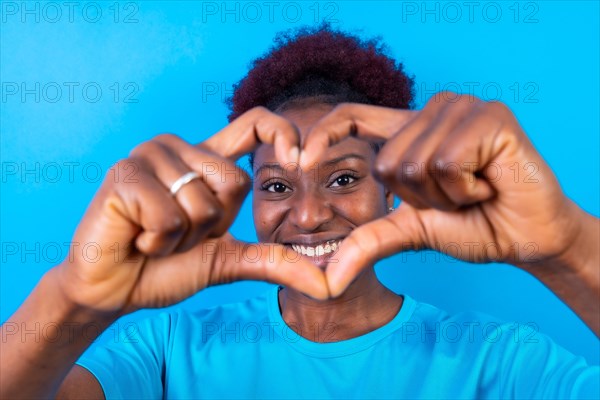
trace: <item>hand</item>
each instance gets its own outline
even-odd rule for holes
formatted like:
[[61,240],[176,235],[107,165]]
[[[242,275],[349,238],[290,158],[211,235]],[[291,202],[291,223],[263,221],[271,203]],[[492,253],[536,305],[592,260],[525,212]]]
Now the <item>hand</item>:
[[[208,286],[243,279],[267,280],[295,288],[317,298],[327,298],[327,288],[322,271],[309,262],[285,255],[284,246],[252,244],[250,250],[248,244],[237,241],[227,232],[250,188],[250,178],[233,163],[240,156],[252,151],[262,143],[273,144],[280,163],[297,161],[299,137],[296,128],[286,120],[262,108],[255,108],[237,119],[214,136],[195,147],[173,135],[161,135],[135,148],[127,159],[120,162],[110,171],[83,218],[73,240],[78,246],[72,249],[67,260],[52,271],[68,300],[79,306],[107,313],[122,314],[146,307],[164,307],[180,301]],[[185,185],[173,196],[169,190],[174,181],[191,170],[200,173],[200,177]]]
[[327,266],[326,274],[331,296],[340,295],[362,269],[380,259],[404,250],[434,249],[469,262],[507,262],[526,269],[560,256],[569,249],[576,237],[580,218],[576,216],[576,207],[563,193],[553,173],[532,145],[509,109],[501,103],[481,101],[473,97],[449,94],[433,97],[421,111],[400,110],[357,104],[344,104],[337,107],[314,126],[308,136],[300,157],[301,167],[308,168],[319,159],[325,148],[352,134],[365,139],[387,140],[375,161],[375,176],[404,201],[399,208],[391,214],[355,229],[344,241],[338,253],[337,263]]

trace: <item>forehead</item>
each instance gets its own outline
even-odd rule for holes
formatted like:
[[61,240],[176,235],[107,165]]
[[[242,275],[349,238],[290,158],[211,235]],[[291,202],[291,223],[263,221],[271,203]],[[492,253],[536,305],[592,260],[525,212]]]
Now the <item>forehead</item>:
[[[307,107],[287,109],[279,114],[295,124],[299,131],[301,145],[303,144],[309,131],[318,121],[336,106],[328,104],[315,104]],[[328,148],[324,155],[323,161],[338,157],[343,154],[351,152],[357,154],[363,155],[368,159],[373,153],[368,143],[359,139],[349,137]],[[262,145],[255,151],[254,160],[254,164],[255,168],[266,162],[276,162],[273,145]]]

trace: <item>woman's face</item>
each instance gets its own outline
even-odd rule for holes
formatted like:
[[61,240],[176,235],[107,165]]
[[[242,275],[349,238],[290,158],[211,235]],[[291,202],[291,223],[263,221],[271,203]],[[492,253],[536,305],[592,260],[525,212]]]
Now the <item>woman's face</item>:
[[[357,227],[384,215],[393,203],[393,198],[370,173],[376,154],[369,143],[355,138],[347,138],[328,149],[318,164],[312,170],[302,171],[295,165],[281,166],[276,160],[272,146],[264,145],[256,150],[254,160],[253,215],[259,241],[284,244],[309,257],[319,266],[324,268],[332,257],[341,240]],[[326,104],[318,104],[305,108],[289,109],[280,114],[298,126],[303,141],[311,127],[334,107]]]

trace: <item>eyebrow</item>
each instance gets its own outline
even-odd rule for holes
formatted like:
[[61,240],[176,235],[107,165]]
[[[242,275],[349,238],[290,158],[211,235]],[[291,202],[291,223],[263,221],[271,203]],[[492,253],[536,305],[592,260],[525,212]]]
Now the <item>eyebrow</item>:
[[[349,159],[358,159],[366,162],[366,158],[364,156],[354,153],[349,153],[335,158],[327,161],[322,164],[323,166],[328,167]],[[255,171],[255,175],[257,175],[264,169],[271,169],[280,171],[284,171],[284,168],[278,163],[264,163]]]

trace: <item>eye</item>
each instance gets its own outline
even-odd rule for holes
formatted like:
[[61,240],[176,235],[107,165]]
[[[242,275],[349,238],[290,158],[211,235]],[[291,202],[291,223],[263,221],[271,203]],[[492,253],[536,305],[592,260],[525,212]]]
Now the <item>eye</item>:
[[262,190],[263,190],[274,193],[283,193],[291,191],[291,189],[282,183],[280,182],[275,182],[271,183],[268,183],[264,185],[263,184]]
[[345,175],[341,175],[334,180],[330,187],[340,187],[348,185],[356,181],[355,177],[348,174],[343,174]]

